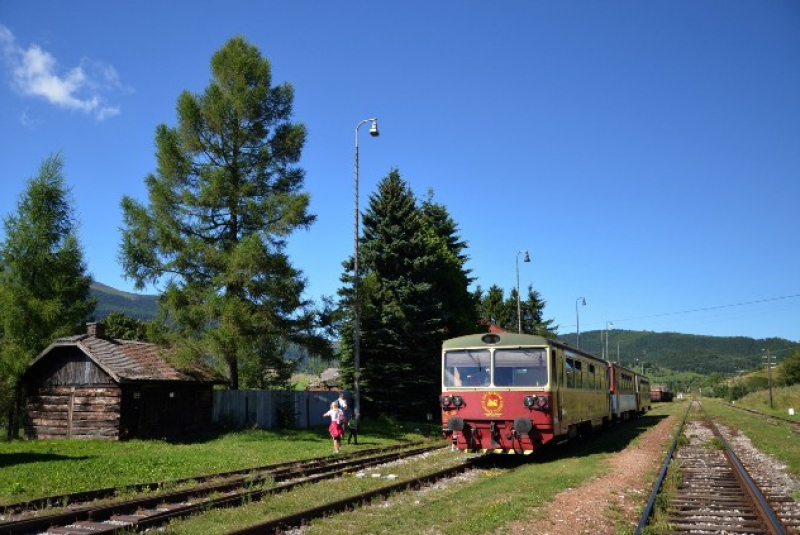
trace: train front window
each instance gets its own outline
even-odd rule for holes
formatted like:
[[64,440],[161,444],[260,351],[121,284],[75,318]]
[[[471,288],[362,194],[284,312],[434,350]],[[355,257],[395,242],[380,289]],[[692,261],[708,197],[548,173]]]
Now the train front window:
[[495,362],[494,385],[498,387],[512,387],[516,386],[523,387],[529,387],[546,386],[548,382],[546,351],[542,348],[530,349],[495,350]]
[[444,356],[444,386],[449,387],[467,387],[471,386],[484,387],[490,385],[490,354],[488,350],[475,349],[477,350],[463,350],[447,351]]

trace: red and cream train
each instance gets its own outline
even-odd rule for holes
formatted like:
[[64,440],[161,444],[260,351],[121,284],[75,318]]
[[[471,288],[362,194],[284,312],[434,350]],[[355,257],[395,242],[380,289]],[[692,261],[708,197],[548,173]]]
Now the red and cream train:
[[616,421],[629,419],[650,410],[650,384],[646,377],[629,369],[596,357],[561,343],[538,336],[512,333],[488,333],[460,337],[444,341],[442,356],[442,393],[440,397],[443,431],[456,448],[463,450],[502,453],[530,453],[554,439],[569,438]]

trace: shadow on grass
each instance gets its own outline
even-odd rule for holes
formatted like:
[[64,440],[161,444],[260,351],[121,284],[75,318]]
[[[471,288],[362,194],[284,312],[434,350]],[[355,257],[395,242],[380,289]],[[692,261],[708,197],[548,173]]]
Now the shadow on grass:
[[531,463],[550,463],[566,458],[582,457],[591,455],[607,453],[608,454],[622,451],[649,429],[668,417],[668,415],[650,413],[630,421],[617,424],[586,436],[580,436],[572,440],[549,444],[530,455],[497,455],[488,457],[481,462],[488,466],[503,468],[511,468]]
[[69,460],[84,460],[94,458],[91,456],[82,456],[76,457],[57,454],[39,453],[6,453],[0,455],[0,468],[5,468],[17,465],[40,462],[62,461]]

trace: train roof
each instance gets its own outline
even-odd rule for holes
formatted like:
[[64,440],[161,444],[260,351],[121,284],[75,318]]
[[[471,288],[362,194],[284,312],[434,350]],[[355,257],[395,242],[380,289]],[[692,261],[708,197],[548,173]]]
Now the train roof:
[[549,345],[550,341],[543,336],[506,332],[502,333],[482,333],[467,335],[446,340],[443,343],[443,349],[459,348],[467,346],[492,346],[496,345],[545,346]]
[[600,358],[572,347],[563,342],[552,340],[542,336],[509,332],[503,332],[499,333],[481,333],[463,336],[445,340],[443,343],[443,350],[467,347],[494,346],[498,345],[511,346],[557,346],[567,351],[600,361],[607,362]]

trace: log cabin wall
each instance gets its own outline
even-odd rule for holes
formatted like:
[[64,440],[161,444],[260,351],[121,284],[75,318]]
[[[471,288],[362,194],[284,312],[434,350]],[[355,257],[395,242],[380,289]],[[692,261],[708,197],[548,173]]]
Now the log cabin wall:
[[168,365],[160,356],[158,347],[144,342],[98,338],[102,333],[90,324],[88,334],[62,338],[55,341],[30,364],[22,378],[27,414],[25,425],[26,436],[30,438],[105,438],[110,439],[145,438],[159,438],[181,439],[210,430],[213,425],[213,387],[225,380],[203,368],[197,368],[190,376]]
[[120,389],[114,388],[73,387],[39,387],[35,393],[27,395],[27,420],[25,428],[26,437],[31,439],[64,438],[94,438],[115,439],[119,438],[120,400]]
[[25,430],[27,438],[95,438],[118,439],[122,391],[113,379],[77,347],[63,347],[53,349],[50,357],[39,362],[30,371],[26,397],[27,415]]

